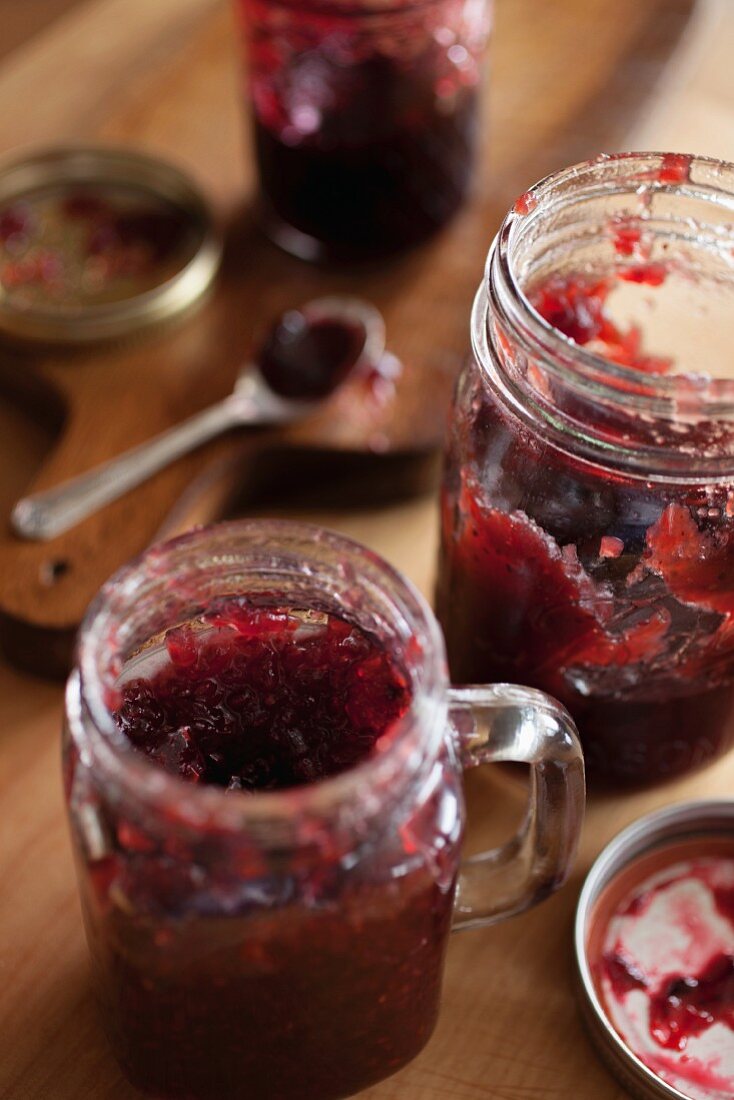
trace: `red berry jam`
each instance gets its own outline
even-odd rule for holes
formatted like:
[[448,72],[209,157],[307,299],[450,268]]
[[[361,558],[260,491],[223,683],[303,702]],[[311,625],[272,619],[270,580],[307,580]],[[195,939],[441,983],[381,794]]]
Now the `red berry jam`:
[[239,0],[248,37],[256,148],[267,217],[311,242],[318,256],[346,259],[379,256],[420,241],[444,224],[460,206],[468,189],[477,133],[479,57],[485,36],[483,6],[468,14],[464,5],[445,2],[374,10],[362,4],[284,6],[269,0]]
[[232,599],[207,612],[200,625],[213,628],[199,632],[189,625],[167,632],[165,643],[168,661],[157,672],[125,680],[116,722],[134,746],[162,767],[192,782],[213,783],[233,791],[250,792],[288,788],[326,778],[358,764],[408,709],[411,693],[405,676],[385,650],[356,627],[334,616],[276,608],[262,608]]
[[[133,1084],[154,1096],[182,1100],[333,1100],[351,1095],[398,1070],[422,1049],[435,1025],[446,939],[450,927],[460,839],[460,792],[440,765],[420,795],[406,789],[396,803],[368,781],[332,821],[327,810],[303,810],[307,786],[348,772],[380,752],[411,705],[412,690],[406,670],[376,638],[338,616],[227,597],[212,603],[198,620],[168,631],[162,643],[145,647],[122,672],[116,704],[117,725],[139,754],[180,780],[180,800],[159,811],[85,778],[78,757],[73,760],[69,787],[73,818],[84,834],[83,904],[106,1028],[122,1066]],[[214,794],[224,788],[225,809],[245,814],[237,828],[223,828],[187,801],[187,794]],[[263,798],[283,798],[275,834],[253,827],[250,807]],[[383,808],[362,820],[364,798]]]
[[720,840],[720,854],[707,853],[707,842],[695,841],[650,855],[623,871],[620,882],[611,884],[596,910],[602,924],[592,935],[593,967],[595,982],[607,1015],[625,1043],[656,1074],[694,1100],[716,1100],[731,1095],[734,1088],[734,926],[731,903],[734,886],[734,859]]
[[[537,434],[496,397],[477,368],[470,368],[459,390],[445,484],[439,614],[445,633],[453,678],[459,682],[515,681],[541,688],[569,707],[578,725],[591,778],[604,784],[639,784],[677,775],[714,759],[734,742],[734,484],[677,484],[631,476],[573,454],[573,440],[563,449]],[[646,352],[639,326],[613,319],[608,305],[613,292],[629,283],[642,284],[644,295],[662,285],[668,274],[665,264],[650,262],[631,224],[618,222],[610,230],[627,263],[604,277],[554,275],[529,289],[528,298],[537,313],[570,342],[640,375],[672,378],[676,365],[669,357]],[[592,409],[532,363],[526,377],[540,399],[574,420],[580,434],[592,415],[611,448],[659,444],[655,423],[599,401]],[[732,431],[718,424],[683,419],[672,428],[667,446],[689,456],[692,468],[703,447],[728,448]],[[682,397],[695,390],[695,380],[679,376]],[[625,385],[633,398],[636,387],[633,376]]]
[[192,231],[183,214],[167,202],[132,187],[112,186],[90,190],[80,186],[65,186],[49,191],[46,187],[0,207],[0,288],[9,303],[18,308],[41,306],[61,308],[80,304],[94,306],[124,300],[159,286],[178,272],[188,259],[193,242]]

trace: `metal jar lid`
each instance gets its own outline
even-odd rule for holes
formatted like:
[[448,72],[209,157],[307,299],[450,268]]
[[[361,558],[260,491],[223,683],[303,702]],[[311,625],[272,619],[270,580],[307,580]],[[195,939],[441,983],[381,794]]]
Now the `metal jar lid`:
[[[221,244],[208,203],[192,180],[172,165],[143,153],[112,147],[61,147],[0,164],[0,333],[19,340],[71,344],[121,338],[149,325],[181,315],[201,299],[212,284],[221,256]],[[41,253],[55,271],[81,267],[75,256],[63,254],[67,238],[78,241],[80,231],[72,228],[65,237],[65,222],[71,223],[72,214],[59,215],[76,194],[94,209],[122,210],[143,212],[136,225],[137,239],[123,256],[128,262],[123,289],[122,277],[114,287],[111,280],[102,293],[84,293],[86,271],[62,294],[52,292],[16,293],[30,268],[32,281]],[[166,263],[150,263],[145,279],[131,277],[129,261],[144,252],[146,227],[159,230],[157,245],[160,251],[160,227],[165,226]],[[14,221],[22,211],[29,211],[30,223],[47,236],[28,246]],[[97,231],[102,261],[116,222],[104,226],[91,222],[89,232]],[[62,243],[42,252],[48,234]],[[100,256],[90,254],[98,277]]]
[[584,1020],[592,1040],[604,1063],[631,1095],[642,1100],[690,1100],[689,1096],[662,1080],[633,1053],[611,1024],[596,990],[587,951],[589,937],[601,896],[622,871],[638,858],[676,843],[702,837],[722,836],[734,839],[734,800],[708,800],[677,804],[643,817],[624,830],[604,848],[587,875],[577,907],[574,932],[574,949],[579,1000]]

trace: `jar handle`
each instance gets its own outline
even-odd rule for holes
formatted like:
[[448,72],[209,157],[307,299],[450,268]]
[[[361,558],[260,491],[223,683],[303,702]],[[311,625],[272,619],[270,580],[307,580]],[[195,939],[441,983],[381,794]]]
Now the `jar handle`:
[[499,848],[471,857],[462,863],[454,916],[454,930],[493,923],[526,910],[559,888],[568,877],[578,844],[584,812],[585,792],[583,757],[575,726],[568,712],[552,698],[537,690],[505,684],[486,686],[471,686],[449,689],[449,703],[452,729],[463,766],[467,768],[491,762],[517,762],[530,764],[530,795],[524,822],[515,836]]

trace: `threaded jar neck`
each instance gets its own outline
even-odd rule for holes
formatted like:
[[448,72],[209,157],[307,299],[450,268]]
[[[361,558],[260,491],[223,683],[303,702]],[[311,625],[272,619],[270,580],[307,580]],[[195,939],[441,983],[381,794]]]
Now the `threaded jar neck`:
[[[547,177],[518,200],[505,219],[488,255],[485,281],[477,297],[471,328],[475,351],[490,383],[522,418],[555,439],[558,444],[593,461],[655,478],[702,481],[731,478],[734,468],[734,222],[734,165],[680,154],[636,153],[600,157]],[[608,304],[616,323],[667,368],[642,370],[607,357],[591,342],[582,346],[557,329],[535,308],[538,287],[571,285],[609,288]]]

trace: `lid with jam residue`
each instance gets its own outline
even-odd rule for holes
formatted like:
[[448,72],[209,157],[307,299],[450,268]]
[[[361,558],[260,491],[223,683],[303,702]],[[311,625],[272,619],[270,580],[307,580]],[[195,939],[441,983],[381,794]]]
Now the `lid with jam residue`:
[[575,951],[581,1006],[593,1041],[608,1066],[633,1097],[667,1100],[726,1100],[734,1095],[734,799],[679,804],[646,816],[619,834],[601,853],[587,876],[578,905],[575,929]]
[[150,324],[182,314],[203,296],[215,277],[222,247],[208,205],[195,184],[175,167],[148,155],[118,148],[76,147],[43,151],[0,166],[0,333],[13,338],[51,343],[80,343],[122,337]]

